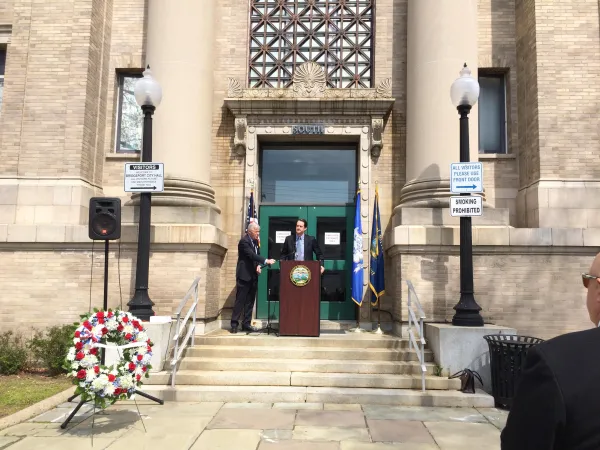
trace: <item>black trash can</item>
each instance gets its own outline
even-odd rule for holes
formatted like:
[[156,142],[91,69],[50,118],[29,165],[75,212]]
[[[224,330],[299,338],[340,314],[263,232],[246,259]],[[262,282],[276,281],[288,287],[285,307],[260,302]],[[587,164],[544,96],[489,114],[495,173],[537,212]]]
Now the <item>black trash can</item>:
[[545,341],[534,337],[502,334],[497,335],[487,335],[483,337],[488,343],[490,354],[490,363],[492,388],[492,392],[496,405],[510,408],[515,394],[518,381],[526,359],[528,349],[533,346]]

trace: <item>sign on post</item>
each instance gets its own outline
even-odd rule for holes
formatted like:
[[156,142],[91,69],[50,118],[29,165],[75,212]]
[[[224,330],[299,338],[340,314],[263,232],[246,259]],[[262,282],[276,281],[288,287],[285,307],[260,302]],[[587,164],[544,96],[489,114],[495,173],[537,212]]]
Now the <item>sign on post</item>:
[[464,217],[481,216],[483,209],[481,196],[476,195],[474,196],[454,196],[450,197],[450,208],[451,216],[456,217]]
[[164,190],[164,163],[125,163],[124,188],[124,192],[135,192],[142,193],[163,192]]
[[451,186],[451,193],[483,193],[483,172],[482,163],[478,162],[469,162],[467,163],[455,163],[451,164],[450,172]]

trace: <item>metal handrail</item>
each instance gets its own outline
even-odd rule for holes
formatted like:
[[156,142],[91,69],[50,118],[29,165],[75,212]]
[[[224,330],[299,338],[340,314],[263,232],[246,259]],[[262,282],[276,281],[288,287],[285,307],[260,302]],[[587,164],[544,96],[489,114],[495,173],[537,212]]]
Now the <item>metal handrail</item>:
[[[177,323],[176,330],[173,340],[175,342],[173,356],[171,363],[172,370],[171,379],[171,386],[175,388],[175,382],[177,367],[182,355],[186,348],[189,340],[191,336],[191,345],[194,346],[194,339],[196,323],[198,299],[198,286],[200,277],[197,277],[194,281],[176,310],[176,319]],[[194,299],[191,306],[183,320],[181,320],[181,314],[190,297]],[[182,341],[179,341],[181,334],[192,314],[193,314],[192,323]]]
[[[425,378],[426,370],[424,352],[426,341],[424,337],[424,320],[426,317],[424,313],[413,285],[410,280],[406,280],[408,288],[408,324],[409,346],[410,349],[414,348],[418,358],[421,368],[422,391],[425,392]],[[418,328],[419,338],[418,343],[413,330],[413,325],[416,329],[418,323]],[[416,308],[416,313],[413,309],[413,303]]]

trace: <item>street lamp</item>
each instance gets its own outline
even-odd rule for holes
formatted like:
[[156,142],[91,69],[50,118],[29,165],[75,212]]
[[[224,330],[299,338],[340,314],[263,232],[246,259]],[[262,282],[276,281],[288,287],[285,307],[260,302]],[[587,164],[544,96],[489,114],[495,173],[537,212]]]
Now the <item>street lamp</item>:
[[[138,242],[136,267],[135,290],[133,298],[128,302],[129,310],[132,314],[141,319],[147,321],[155,314],[152,309],[153,303],[148,294],[149,264],[151,209],[151,193],[140,193]],[[136,83],[134,90],[134,94],[136,101],[141,108],[144,114],[142,153],[142,162],[152,162],[152,116],[156,107],[160,104],[162,97],[162,90],[160,84],[153,78],[149,65],[142,76]]]
[[[472,238],[472,228],[471,217],[460,217],[460,289],[461,293],[459,302],[454,307],[456,312],[451,323],[456,326],[484,326],[484,321],[479,312],[481,308],[477,303],[474,296],[473,267]],[[469,130],[468,115],[471,109],[477,102],[480,91],[478,81],[471,76],[471,72],[465,63],[460,73],[460,77],[455,80],[451,87],[451,98],[452,102],[460,114],[460,163],[470,162],[469,143]],[[460,194],[468,196],[470,194]]]

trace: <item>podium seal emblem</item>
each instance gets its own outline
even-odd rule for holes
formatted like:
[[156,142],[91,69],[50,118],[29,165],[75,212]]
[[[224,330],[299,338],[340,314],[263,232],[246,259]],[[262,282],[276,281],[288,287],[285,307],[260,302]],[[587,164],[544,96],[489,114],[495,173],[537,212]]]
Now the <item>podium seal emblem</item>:
[[302,287],[309,283],[311,277],[311,273],[307,266],[301,265],[297,265],[291,270],[290,275],[291,282],[296,286]]

